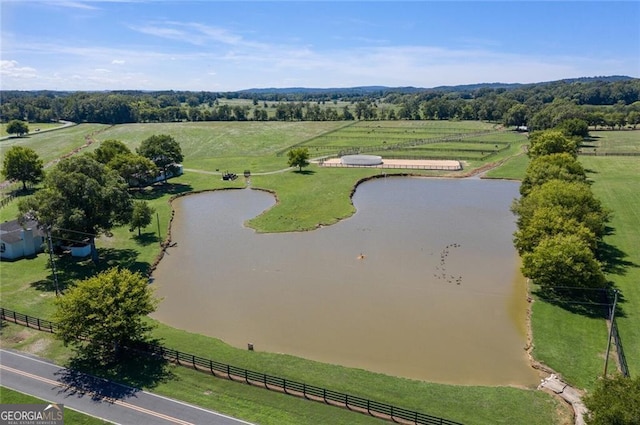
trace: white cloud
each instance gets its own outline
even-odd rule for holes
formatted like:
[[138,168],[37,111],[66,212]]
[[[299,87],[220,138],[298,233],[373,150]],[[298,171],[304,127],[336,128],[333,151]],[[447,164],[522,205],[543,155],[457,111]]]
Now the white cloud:
[[115,59],[111,61],[111,65],[112,64],[120,65],[125,64],[126,61],[125,60],[121,60]]
[[18,62],[14,60],[0,60],[0,74],[6,77],[13,78],[32,78],[36,76],[36,69],[29,67],[22,67],[18,66]]

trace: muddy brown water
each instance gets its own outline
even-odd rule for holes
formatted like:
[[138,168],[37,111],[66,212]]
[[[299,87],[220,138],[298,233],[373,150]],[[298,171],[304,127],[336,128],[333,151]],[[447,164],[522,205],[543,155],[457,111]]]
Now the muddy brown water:
[[528,363],[524,347],[526,343],[526,291],[512,243],[515,220],[508,207],[518,194],[517,182],[449,179],[388,178],[361,183],[353,197],[357,214],[334,225],[312,231],[281,234],[258,234],[242,224],[275,204],[272,194],[248,189],[195,194],[173,201],[176,212],[172,227],[172,240],[178,244],[169,250],[153,274],[158,296],[164,298],[153,317],[174,327],[215,337],[241,348],[253,343],[256,350],[285,353],[325,362],[427,381],[471,385],[537,385],[537,375]]

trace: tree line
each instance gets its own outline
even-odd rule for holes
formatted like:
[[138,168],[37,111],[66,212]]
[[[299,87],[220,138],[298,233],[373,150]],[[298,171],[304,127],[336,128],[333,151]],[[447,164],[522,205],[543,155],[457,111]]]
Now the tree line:
[[[160,91],[156,92],[130,91],[95,92],[1,91],[0,121],[22,120],[29,122],[67,121],[113,124],[140,122],[206,121],[309,121],[364,120],[407,120],[440,119],[477,120],[501,122],[510,126],[527,126],[536,130],[553,128],[566,119],[575,118],[583,119],[592,127],[612,128],[635,127],[640,123],[640,79],[622,77],[614,79],[610,78],[561,81],[526,85],[467,86],[432,89],[409,89],[349,90],[283,92],[279,91],[205,92]],[[251,99],[250,103],[235,104],[224,103],[231,99]],[[338,101],[347,102],[346,106],[338,105]]]
[[570,124],[557,129],[534,132],[529,136],[528,155],[531,159],[520,187],[521,197],[513,202],[512,211],[517,215],[517,229],[514,235],[514,244],[522,258],[522,271],[525,276],[531,278],[543,294],[563,298],[584,297],[582,289],[603,289],[608,287],[598,255],[598,249],[605,232],[610,213],[593,194],[584,169],[577,159],[578,149],[583,138],[580,130]]

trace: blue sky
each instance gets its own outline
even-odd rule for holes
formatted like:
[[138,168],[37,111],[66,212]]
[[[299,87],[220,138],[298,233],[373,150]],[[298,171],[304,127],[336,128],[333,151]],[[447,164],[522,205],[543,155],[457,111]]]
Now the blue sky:
[[622,75],[640,77],[640,2],[472,1],[389,1],[297,1],[210,1],[114,0],[108,1],[0,0],[1,16],[0,89],[103,90],[124,89],[229,91],[260,87],[346,87],[372,85],[429,87],[487,82],[526,83],[587,76]]

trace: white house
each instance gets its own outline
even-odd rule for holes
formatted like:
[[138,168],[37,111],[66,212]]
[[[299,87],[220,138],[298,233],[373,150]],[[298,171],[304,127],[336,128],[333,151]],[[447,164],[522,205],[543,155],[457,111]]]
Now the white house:
[[38,223],[34,220],[29,220],[22,224],[17,220],[11,221],[0,223],[0,258],[8,260],[13,260],[25,257],[31,257],[44,250],[44,234],[38,227]]

